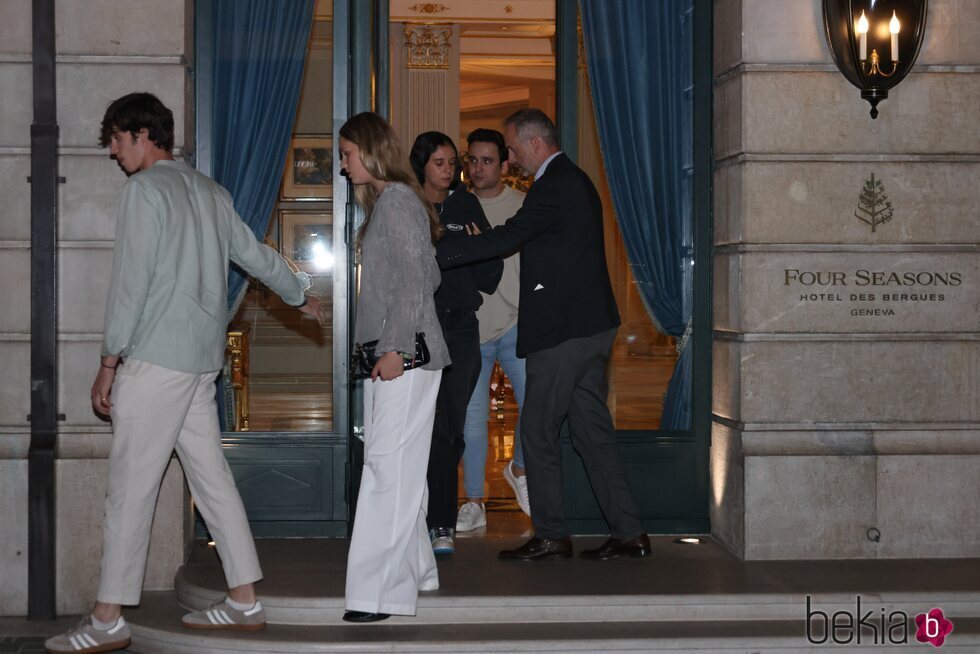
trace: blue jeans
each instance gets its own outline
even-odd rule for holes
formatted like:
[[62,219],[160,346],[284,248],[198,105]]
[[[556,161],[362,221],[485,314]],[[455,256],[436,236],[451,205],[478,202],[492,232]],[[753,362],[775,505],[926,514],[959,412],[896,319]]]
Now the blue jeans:
[[526,375],[525,370],[525,360],[516,356],[517,324],[496,339],[480,345],[482,364],[481,372],[467,407],[464,429],[465,448],[463,454],[464,489],[468,498],[484,498],[485,470],[488,447],[489,393],[490,379],[495,361],[499,361],[512,386],[519,413],[514,436],[514,466],[524,468],[523,450],[520,432],[520,413],[523,407]]

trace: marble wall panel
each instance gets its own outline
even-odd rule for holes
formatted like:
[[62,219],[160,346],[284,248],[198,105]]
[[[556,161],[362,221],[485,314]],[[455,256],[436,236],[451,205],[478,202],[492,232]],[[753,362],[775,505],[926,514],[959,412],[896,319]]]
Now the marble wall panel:
[[716,328],[739,332],[864,333],[952,332],[980,332],[980,256],[975,252],[921,252],[753,252],[716,255],[714,284]]
[[30,54],[32,49],[31,0],[6,0],[0,3],[0,54]]
[[0,250],[0,308],[0,332],[29,334],[31,326],[31,283],[30,250],[22,248]]
[[741,432],[715,422],[712,427],[709,469],[710,474],[709,516],[713,538],[738,556],[743,556],[744,552],[745,526],[744,522],[745,508],[744,463],[741,448]]
[[118,0],[86,0],[82,2],[59,2],[56,6],[57,47],[59,54],[122,55],[180,55],[184,53],[184,20],[193,21],[193,15],[185,15],[185,0],[126,0],[125,14],[121,14]]
[[[57,572],[56,589],[57,613],[62,614],[80,614],[90,607],[98,588],[102,550],[102,532],[108,463],[105,459],[62,459],[56,462],[56,489],[58,500],[56,508],[56,562]],[[173,588],[173,577],[178,566],[183,563],[184,488],[181,468],[173,459],[165,474],[154,517],[144,585],[144,590],[164,590]]]
[[63,333],[101,333],[103,329],[106,301],[112,266],[112,250],[108,248],[84,248],[71,247],[59,249],[60,264],[59,271],[59,331]]
[[3,200],[0,204],[0,240],[20,240],[29,241],[31,236],[30,227],[30,186],[27,182],[30,172],[30,156],[26,155],[0,155],[0,196]]
[[64,240],[114,240],[117,210],[122,188],[128,178],[107,155],[95,156],[63,156],[59,162],[61,174],[66,177],[66,183],[61,185],[60,202],[59,237]]
[[894,558],[980,557],[980,474],[980,455],[917,456],[883,456],[878,458],[877,487],[877,525],[882,535],[878,556]]
[[30,343],[26,341],[0,341],[0,359],[3,363],[0,370],[0,425],[24,427],[30,426],[26,418],[30,411]]
[[975,65],[980,64],[980,20],[977,20],[977,3],[973,0],[930,0],[927,18],[927,26],[917,64],[958,64]]
[[[774,162],[748,161],[715,171],[715,201],[716,243],[733,242],[756,243],[933,244],[948,243],[976,244],[980,238],[980,163],[964,161],[852,162]],[[893,208],[891,220],[872,228],[857,217],[861,195],[872,173]]]
[[728,417],[748,423],[871,422],[901,423],[962,422],[980,422],[980,404],[976,400],[980,392],[980,341],[889,341],[883,336],[874,341],[728,342],[730,369],[737,369],[741,391],[733,406],[724,406],[731,401],[731,380],[715,377],[716,406],[725,409]]
[[[876,121],[868,117],[869,107],[857,90],[841,75],[836,72],[749,72],[741,75],[743,124],[742,145],[747,153],[943,153],[980,153],[980,130],[976,129],[975,113],[965,108],[980,106],[980,74],[944,73],[913,73],[891,92],[889,98],[879,105],[880,115]],[[717,154],[717,158],[733,153],[731,145]],[[726,141],[716,141],[716,147],[726,145]]]
[[30,63],[20,63],[0,62],[0,114],[3,118],[0,122],[0,147],[30,147],[30,128],[33,113],[32,102],[32,68]]
[[181,148],[184,137],[184,121],[180,119],[185,113],[184,91],[185,72],[183,65],[143,64],[131,64],[62,63],[57,68],[57,79],[59,100],[58,119],[60,126],[60,143],[62,147],[90,147],[97,150],[101,119],[109,103],[122,95],[142,89],[151,89],[175,115],[175,146]]
[[3,582],[0,586],[0,616],[26,616],[28,603],[28,513],[27,509],[28,473],[28,465],[25,459],[19,460],[0,460],[0,498],[4,498],[0,505],[0,523],[3,527],[0,531],[0,578]]
[[749,560],[866,558],[875,556],[875,543],[866,538],[867,529],[875,525],[875,456],[788,456],[784,457],[745,457],[745,558]]

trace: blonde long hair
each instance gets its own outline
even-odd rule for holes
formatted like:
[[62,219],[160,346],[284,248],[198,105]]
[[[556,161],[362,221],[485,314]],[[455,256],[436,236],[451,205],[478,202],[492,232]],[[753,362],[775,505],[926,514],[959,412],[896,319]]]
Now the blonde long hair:
[[[398,182],[409,186],[415,193],[426,210],[429,217],[430,238],[434,244],[442,235],[444,230],[432,205],[424,196],[415,175],[402,151],[396,134],[388,122],[378,114],[371,112],[362,112],[349,119],[341,128],[339,132],[340,136],[358,146],[362,163],[369,174],[376,179],[388,182]],[[355,200],[365,210],[366,218],[358,234],[358,242],[362,238],[370,222],[379,193],[369,184],[355,186]]]

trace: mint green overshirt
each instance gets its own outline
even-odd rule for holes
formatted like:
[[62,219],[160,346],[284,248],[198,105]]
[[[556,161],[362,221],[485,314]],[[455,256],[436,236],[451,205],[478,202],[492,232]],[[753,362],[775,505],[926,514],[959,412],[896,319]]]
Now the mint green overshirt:
[[102,354],[141,360],[174,370],[196,373],[218,371],[223,364],[228,317],[227,280],[230,259],[282,297],[288,305],[301,305],[311,280],[305,273],[294,273],[278,252],[260,243],[235,212],[230,194],[216,182],[180,161],[162,160],[131,176],[124,187],[116,227],[111,283],[107,301]]

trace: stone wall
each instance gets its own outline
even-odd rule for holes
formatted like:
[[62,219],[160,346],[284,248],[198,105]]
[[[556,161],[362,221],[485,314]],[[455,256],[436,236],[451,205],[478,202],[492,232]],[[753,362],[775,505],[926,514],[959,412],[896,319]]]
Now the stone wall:
[[[67,416],[60,428],[56,468],[57,612],[80,613],[90,605],[96,592],[101,551],[101,530],[110,428],[92,412],[88,392],[97,369],[118,199],[125,176],[98,146],[99,124],[106,105],[121,94],[141,90],[153,91],[175,112],[177,150],[185,150],[192,118],[185,54],[190,50],[193,12],[191,0],[87,0],[56,3],[58,120],[60,128],[59,168],[66,182],[60,186],[58,272],[59,411]],[[30,201],[27,180],[30,167],[30,126],[32,122],[31,0],[6,0],[0,4],[0,184],[0,361],[0,516],[0,615],[25,615],[27,608],[27,453],[31,432],[26,418],[30,410]],[[188,505],[180,468],[175,460],[167,471],[159,499],[145,585],[149,589],[171,588],[175,569],[183,561]]]
[[[756,559],[980,556],[980,348],[978,342],[980,307],[980,140],[976,107],[980,106],[980,13],[972,0],[931,0],[924,43],[915,70],[879,107],[881,115],[874,121],[858,91],[837,71],[825,42],[820,0],[716,0],[714,47],[714,421],[711,456],[711,516],[714,535],[743,558]],[[872,228],[855,216],[863,187],[873,173],[893,207],[893,219]]]

